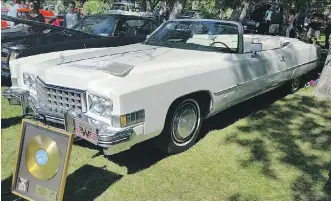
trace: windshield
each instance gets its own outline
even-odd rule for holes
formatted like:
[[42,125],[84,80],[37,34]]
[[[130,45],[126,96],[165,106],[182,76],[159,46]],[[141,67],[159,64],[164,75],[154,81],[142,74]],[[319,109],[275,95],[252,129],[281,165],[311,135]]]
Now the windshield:
[[112,16],[94,16],[92,17],[86,17],[82,19],[79,23],[75,25],[72,29],[76,30],[95,35],[108,36],[112,36],[114,31],[114,28],[116,23],[116,19]]
[[237,52],[238,44],[238,28],[234,25],[229,24],[215,21],[203,21],[201,20],[197,21],[191,20],[187,21],[184,20],[180,21],[168,21],[146,40],[145,44],[157,46],[169,47],[174,48],[195,50],[206,51],[216,51],[233,52]]

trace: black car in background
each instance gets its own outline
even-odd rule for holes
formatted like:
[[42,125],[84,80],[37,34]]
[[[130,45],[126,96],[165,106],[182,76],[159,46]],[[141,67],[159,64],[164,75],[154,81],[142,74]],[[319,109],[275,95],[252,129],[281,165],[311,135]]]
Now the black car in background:
[[113,47],[126,45],[136,43],[143,42],[149,34],[155,30],[159,25],[159,23],[153,19],[136,16],[113,14],[107,15],[98,15],[86,16],[76,25],[71,30],[63,27],[59,27],[48,24],[27,20],[2,16],[2,20],[14,21],[17,26],[2,31],[1,36],[1,53],[2,59],[1,66],[2,68],[1,75],[5,77],[10,77],[9,64],[10,60],[23,57],[39,54],[51,52],[86,48]]
[[283,4],[279,3],[271,3],[269,4],[264,4],[256,5],[249,15],[245,20],[243,23],[244,28],[244,32],[247,33],[264,34],[269,32],[269,28],[267,24],[264,19],[265,14],[267,10],[271,8],[272,6],[280,8],[280,12],[282,16],[284,13],[284,8]]
[[179,15],[179,19],[191,19],[195,17],[197,11],[193,10],[184,10],[180,16]]

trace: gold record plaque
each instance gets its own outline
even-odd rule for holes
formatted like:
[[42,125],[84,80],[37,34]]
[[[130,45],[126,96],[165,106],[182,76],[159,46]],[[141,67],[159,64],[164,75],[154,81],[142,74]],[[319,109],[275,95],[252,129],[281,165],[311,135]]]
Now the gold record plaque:
[[28,200],[43,201],[59,201],[63,199],[64,190],[67,174],[67,169],[73,141],[73,135],[62,130],[49,127],[37,122],[26,120],[22,121],[21,135],[16,164],[13,177],[12,186],[12,193]]
[[52,178],[57,172],[61,161],[60,152],[56,143],[53,139],[47,136],[39,135],[30,140],[25,151],[25,156],[28,170],[32,175],[38,179],[43,180],[48,180]]

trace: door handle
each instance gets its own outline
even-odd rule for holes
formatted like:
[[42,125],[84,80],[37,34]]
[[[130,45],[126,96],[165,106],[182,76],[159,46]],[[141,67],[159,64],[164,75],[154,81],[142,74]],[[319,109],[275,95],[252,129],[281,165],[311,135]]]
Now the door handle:
[[279,57],[280,61],[283,61],[284,63],[285,59],[285,56],[281,56]]

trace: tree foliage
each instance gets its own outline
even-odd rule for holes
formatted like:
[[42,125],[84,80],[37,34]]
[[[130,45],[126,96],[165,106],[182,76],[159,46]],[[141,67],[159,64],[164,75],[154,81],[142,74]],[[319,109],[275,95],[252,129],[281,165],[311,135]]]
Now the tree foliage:
[[151,10],[155,10],[153,9],[159,4],[160,0],[147,0],[150,6]]
[[106,13],[110,8],[110,3],[103,1],[88,1],[84,3],[83,8],[83,14],[86,15],[90,15]]

